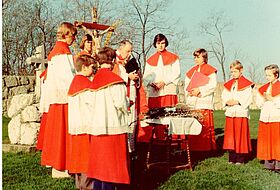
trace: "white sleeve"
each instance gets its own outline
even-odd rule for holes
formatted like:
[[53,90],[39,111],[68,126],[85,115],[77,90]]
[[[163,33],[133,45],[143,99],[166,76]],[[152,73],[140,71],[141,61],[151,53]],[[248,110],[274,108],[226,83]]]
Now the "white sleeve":
[[147,63],[146,63],[144,72],[143,77],[143,82],[145,86],[149,86],[153,81],[154,83],[155,78],[155,74],[152,70],[152,67]]
[[263,96],[258,92],[257,91],[256,98],[256,104],[258,108],[262,108],[262,107],[265,102],[265,100]]
[[226,107],[226,102],[231,99],[230,93],[232,92],[230,92],[226,89],[224,88],[221,95],[222,101],[223,108],[224,107]]
[[117,84],[110,86],[110,93],[112,97],[113,101],[114,107],[120,111],[126,113],[127,111],[127,106],[128,104],[126,96],[126,86],[123,84]]
[[180,66],[179,59],[177,59],[174,63],[169,66],[171,66],[168,71],[167,71],[165,76],[163,80],[166,85],[170,84],[171,83],[177,84],[179,79],[180,79]]
[[187,97],[189,93],[187,90],[186,91],[188,84],[189,86],[190,80],[186,75],[185,78],[185,85],[184,87],[185,97]]
[[209,80],[208,84],[205,85],[200,87],[199,88],[201,95],[201,97],[205,97],[211,94],[213,94],[216,88],[217,84],[216,73],[212,73],[214,74],[209,75],[210,80]]
[[246,89],[242,91],[242,97],[236,100],[242,105],[240,106],[244,109],[247,109],[252,102],[252,89],[253,88],[250,87],[246,88]]
[[127,84],[128,82],[128,73],[126,71],[125,67],[124,67],[121,65],[119,65],[120,72],[120,76]]
[[280,97],[274,97],[272,101],[274,105],[277,109],[280,109]]

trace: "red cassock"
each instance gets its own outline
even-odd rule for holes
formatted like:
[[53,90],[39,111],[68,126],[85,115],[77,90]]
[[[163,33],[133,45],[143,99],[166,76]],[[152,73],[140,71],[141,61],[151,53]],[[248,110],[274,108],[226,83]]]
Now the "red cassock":
[[[237,153],[248,153],[252,150],[251,143],[249,126],[249,122],[247,117],[226,117],[226,123],[224,135],[224,140],[223,149],[232,150],[236,152]],[[250,81],[243,76],[242,76],[236,80],[237,82],[237,90],[239,91],[247,88],[251,88],[252,84],[254,83]],[[236,79],[232,79],[230,80],[224,84],[225,89],[229,91],[231,91],[233,85]]]
[[[267,122],[259,121],[258,137],[257,148],[257,158],[263,160],[280,160],[280,122]],[[271,92],[272,97],[276,97],[280,95],[280,82],[279,80],[273,84],[272,83]],[[264,94],[267,90],[269,86],[269,82],[259,88],[259,93],[263,96],[265,95]]]
[[[93,178],[106,182],[130,184],[129,169],[128,147],[127,140],[127,134],[105,134],[103,135],[91,135],[90,146],[89,162],[87,176]],[[116,84],[124,83],[124,81],[116,74],[112,72],[108,69],[99,69],[96,74],[93,81],[92,89],[97,92],[109,86]]]
[[[41,164],[51,166],[58,170],[66,170],[67,161],[69,156],[68,146],[69,142],[68,125],[68,103],[62,104],[57,104],[53,103],[55,104],[50,104],[49,108],[48,115],[46,122],[43,147],[42,153]],[[53,57],[68,54],[72,54],[68,46],[65,42],[57,41],[54,47],[50,53],[48,57],[48,61],[52,60]],[[64,61],[68,64],[68,60]]]
[[42,116],[40,124],[40,128],[38,136],[37,144],[36,145],[36,149],[39,150],[43,150],[43,146],[45,131],[46,122],[47,118],[47,114],[45,111],[42,115]]
[[[69,171],[69,173],[86,173],[88,168],[89,151],[90,139],[90,135],[86,134],[81,134],[77,135],[70,135],[69,140],[69,159],[67,163],[67,168]],[[76,75],[73,80],[71,84],[69,89],[68,96],[74,96],[78,95],[91,87],[92,83],[88,78],[82,75]]]
[[[199,110],[203,116],[203,118],[200,122],[202,125],[202,130],[200,134],[198,135],[188,135],[189,141],[190,150],[195,151],[206,151],[215,150],[216,148],[216,142],[215,138],[214,125],[213,110],[206,109],[202,109],[200,110]],[[218,71],[215,68],[208,64],[203,64],[201,65],[200,66],[200,72],[205,75],[208,76]],[[191,78],[193,75],[196,70],[197,72],[199,68],[198,64],[192,68],[186,73],[186,77]]]

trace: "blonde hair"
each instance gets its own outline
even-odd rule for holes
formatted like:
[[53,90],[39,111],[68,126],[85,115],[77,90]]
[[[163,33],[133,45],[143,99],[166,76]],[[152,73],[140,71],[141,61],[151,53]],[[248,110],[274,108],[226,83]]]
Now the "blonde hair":
[[274,75],[278,80],[279,76],[279,69],[278,65],[274,64],[272,64],[267,66],[266,66],[264,70],[272,70],[272,71]]
[[62,40],[69,36],[76,36],[77,32],[77,30],[74,25],[68,22],[64,22],[60,24],[57,31],[57,38],[58,40]]
[[230,69],[234,68],[238,70],[239,70],[243,69],[243,65],[242,64],[239,60],[235,60],[234,62],[230,64]]

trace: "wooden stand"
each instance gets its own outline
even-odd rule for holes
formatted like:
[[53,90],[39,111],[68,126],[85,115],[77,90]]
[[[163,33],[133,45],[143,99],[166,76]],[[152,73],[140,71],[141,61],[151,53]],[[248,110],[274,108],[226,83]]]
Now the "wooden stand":
[[[157,125],[158,124],[152,124],[153,129],[152,130],[152,137],[149,143],[149,146],[147,154],[146,165],[147,170],[153,167],[157,167],[166,169],[168,174],[169,174],[171,170],[175,170],[186,169],[192,170],[191,157],[190,158],[189,142],[187,136],[188,135],[185,135],[185,139],[181,139],[179,134],[176,138],[172,138],[172,135],[169,135],[168,131],[168,127],[165,127],[165,137],[161,139],[156,139],[158,138],[154,137],[155,133],[155,129]],[[166,151],[165,152],[165,160],[163,161],[152,161],[151,157],[154,153],[153,149],[155,145],[161,146],[165,147]],[[187,163],[179,162],[173,162],[171,158],[172,153],[173,154],[178,154],[178,153],[182,155],[185,152],[187,155]],[[186,150],[182,150],[182,143],[186,143]],[[177,149],[172,148],[177,146]]]

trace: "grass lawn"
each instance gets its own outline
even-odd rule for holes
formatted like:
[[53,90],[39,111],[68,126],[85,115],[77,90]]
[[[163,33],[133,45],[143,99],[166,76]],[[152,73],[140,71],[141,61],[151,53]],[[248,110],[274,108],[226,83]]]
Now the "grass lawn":
[[[248,189],[257,190],[259,189],[280,190],[280,174],[264,170],[260,161],[255,158],[256,148],[256,142],[258,125],[259,111],[257,110],[252,110],[251,113],[250,128],[253,150],[250,161],[246,164],[241,166],[227,164],[228,155],[221,149],[223,141],[223,134],[225,118],[223,111],[215,111],[215,129],[217,140],[219,156],[206,159],[198,163],[193,171],[182,170],[167,178],[156,179],[163,174],[158,172],[142,183],[153,183],[143,190],[155,189],[164,190],[180,190],[189,189],[194,190],[199,189]],[[73,179],[51,179],[51,169],[40,166],[40,159],[41,153],[37,152],[35,153],[3,153],[3,168],[2,175],[3,189],[75,189]],[[8,136],[4,125],[3,126],[3,134],[2,139]],[[3,124],[5,121],[3,117]]]
[[10,120],[9,118],[3,117],[2,118],[2,142],[3,144],[7,144],[10,143],[8,136],[8,127],[7,127]]
[[2,164],[3,164],[2,169],[2,178],[3,190],[18,189],[27,190],[60,189],[68,190],[75,189],[74,184],[74,179],[70,178],[62,179],[53,179],[51,176],[51,168],[42,167],[40,164],[41,155],[40,151],[35,153],[3,153]]

